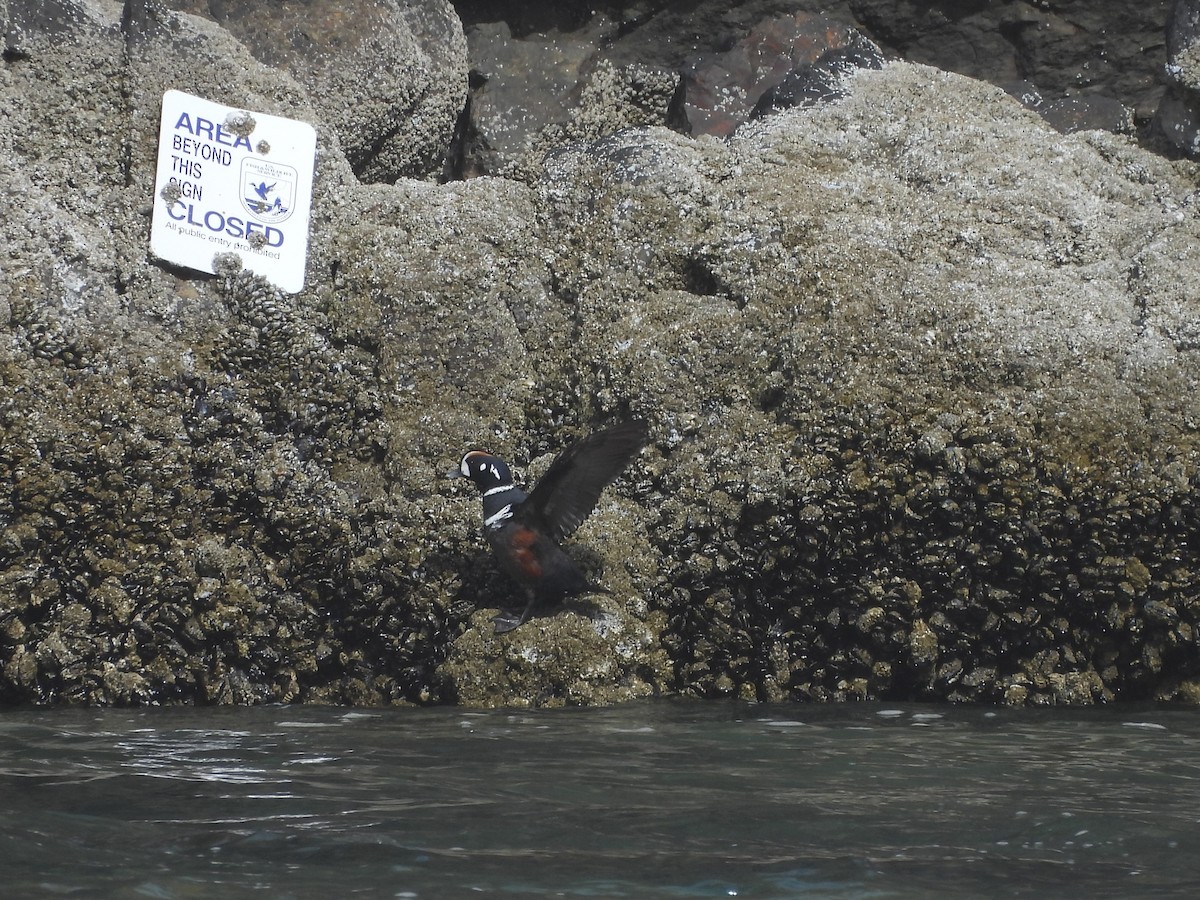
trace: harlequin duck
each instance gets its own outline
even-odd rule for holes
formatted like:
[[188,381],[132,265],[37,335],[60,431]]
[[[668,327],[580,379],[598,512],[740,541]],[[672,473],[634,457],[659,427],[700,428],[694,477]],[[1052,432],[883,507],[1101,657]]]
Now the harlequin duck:
[[590,583],[575,562],[562,549],[558,543],[571,535],[593,510],[603,489],[613,481],[648,442],[647,424],[636,419],[594,433],[563,450],[528,494],[515,485],[508,465],[496,456],[476,449],[467,453],[451,476],[469,478],[482,492],[484,533],[502,569],[524,588],[529,600],[522,612],[502,611],[493,619],[496,633],[511,631],[529,619],[532,614],[555,607],[569,596],[605,590]]

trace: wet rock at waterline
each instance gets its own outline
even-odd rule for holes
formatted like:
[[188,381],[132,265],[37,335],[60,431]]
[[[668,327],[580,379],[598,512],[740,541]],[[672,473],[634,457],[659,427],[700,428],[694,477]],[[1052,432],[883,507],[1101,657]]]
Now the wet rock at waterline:
[[[531,179],[362,186],[302,84],[259,62],[214,23],[173,13],[134,46],[123,39],[112,4],[80,4],[50,41],[29,30],[3,61],[0,175],[12,204],[0,225],[0,699],[7,703],[456,702],[478,705],[612,702],[654,693],[827,700],[878,697],[1056,704],[1151,698],[1200,699],[1196,580],[1199,252],[1195,167],[1150,155],[1119,135],[1057,133],[994,86],[900,62],[847,75],[840,100],[753,120],[725,142],[650,127],[555,147]],[[207,277],[155,264],[146,253],[160,95],[178,86],[209,96],[318,125],[318,168],[307,289],[288,296],[243,271]],[[485,444],[534,481],[561,447],[600,424],[633,414],[654,424],[653,442],[573,539],[582,565],[613,593],[507,636],[491,635],[488,611],[514,601],[478,535],[478,500],[438,476],[468,447]]]

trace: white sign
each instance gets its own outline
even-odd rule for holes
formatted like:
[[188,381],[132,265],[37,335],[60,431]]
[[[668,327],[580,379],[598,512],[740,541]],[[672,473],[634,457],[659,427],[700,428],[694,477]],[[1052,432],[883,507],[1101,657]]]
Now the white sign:
[[151,234],[151,252],[162,260],[202,272],[217,273],[214,256],[236,253],[244,267],[264,276],[284,291],[294,293],[303,289],[317,136],[309,123],[224,106],[174,89],[164,93]]

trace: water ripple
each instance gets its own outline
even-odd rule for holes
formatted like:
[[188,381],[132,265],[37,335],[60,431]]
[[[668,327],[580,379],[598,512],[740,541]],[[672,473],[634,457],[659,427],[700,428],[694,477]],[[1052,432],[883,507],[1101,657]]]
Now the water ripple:
[[513,896],[675,896],[832,897],[1195,895],[1200,886],[1200,836],[1194,802],[1200,775],[1200,718],[1191,711],[1152,707],[1082,711],[1020,711],[908,706],[760,706],[658,702],[609,710],[509,711],[312,709],[192,710],[8,712],[0,716],[0,875],[9,896],[77,893],[175,898],[226,892],[282,897],[377,895],[440,897],[482,892]]

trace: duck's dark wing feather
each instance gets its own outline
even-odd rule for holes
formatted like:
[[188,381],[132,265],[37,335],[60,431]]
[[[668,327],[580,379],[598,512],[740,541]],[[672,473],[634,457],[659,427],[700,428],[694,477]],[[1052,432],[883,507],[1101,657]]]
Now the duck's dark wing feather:
[[594,433],[570,446],[558,456],[530,493],[526,502],[517,508],[517,515],[536,521],[556,541],[561,541],[574,532],[595,507],[604,488],[613,481],[648,442],[648,429],[644,421],[632,420]]

